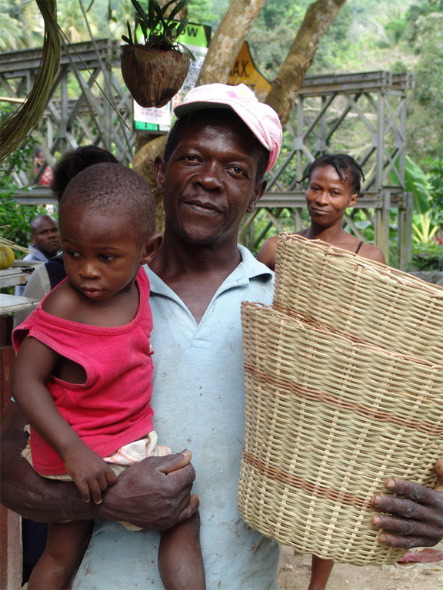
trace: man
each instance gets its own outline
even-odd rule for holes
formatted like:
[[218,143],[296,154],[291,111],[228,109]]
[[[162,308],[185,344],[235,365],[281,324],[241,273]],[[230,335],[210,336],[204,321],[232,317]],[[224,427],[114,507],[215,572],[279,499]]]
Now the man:
[[[165,195],[165,238],[148,272],[151,285],[151,303],[154,320],[154,418],[160,441],[167,440],[175,450],[187,446],[192,450],[196,476],[194,490],[200,497],[201,535],[208,589],[237,590],[274,588],[278,549],[276,543],[251,530],[243,523],[236,508],[236,494],[242,448],[244,408],[240,303],[244,300],[272,302],[273,272],[253,258],[247,249],[237,246],[238,229],[243,215],[252,209],[267,187],[263,175],[276,162],[281,142],[281,126],[271,108],[259,103],[244,85],[233,87],[217,84],[195,88],[175,111],[178,119],[170,135],[164,158],[155,161],[156,178]],[[147,460],[123,473],[99,506],[82,505],[73,490],[57,487],[57,482],[43,483],[16,459],[20,417],[13,408],[8,414],[3,453],[3,502],[20,513],[49,520],[96,517],[109,521],[97,525],[88,550],[73,584],[73,589],[160,588],[155,558],[159,535],[152,530],[132,534],[110,520],[128,520],[149,529],[160,529],[189,516],[197,506],[196,496],[188,497],[193,476],[188,453]],[[378,509],[400,516],[379,515],[377,525],[395,534],[384,533],[386,542],[410,547],[436,544],[441,538],[442,494],[411,483],[396,481],[392,489],[407,498],[378,497]],[[402,516],[408,513],[414,516],[406,521]]]
[[[50,216],[46,214],[36,216],[30,223],[31,243],[30,247],[31,252],[24,257],[23,261],[34,261],[45,262],[57,254],[60,246],[59,231],[55,220]],[[25,287],[24,285],[16,286],[15,295],[23,295]]]

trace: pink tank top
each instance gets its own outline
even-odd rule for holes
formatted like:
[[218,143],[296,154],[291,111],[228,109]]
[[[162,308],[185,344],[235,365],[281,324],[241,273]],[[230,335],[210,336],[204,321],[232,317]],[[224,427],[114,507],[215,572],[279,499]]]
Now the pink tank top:
[[[42,309],[43,300],[27,319],[13,331],[13,344],[16,351],[26,336],[35,338],[61,355],[81,365],[87,374],[85,384],[71,384],[52,376],[46,385],[59,411],[86,444],[100,456],[105,457],[124,445],[144,436],[153,429],[151,401],[153,368],[150,335],[152,328],[152,318],[149,302],[149,283],[145,271],[141,267],[136,280],[139,291],[140,302],[136,317],[128,324],[116,327],[100,327],[76,323],[50,315]],[[66,474],[62,459],[38,433],[31,428],[31,450],[35,471],[45,475]]]

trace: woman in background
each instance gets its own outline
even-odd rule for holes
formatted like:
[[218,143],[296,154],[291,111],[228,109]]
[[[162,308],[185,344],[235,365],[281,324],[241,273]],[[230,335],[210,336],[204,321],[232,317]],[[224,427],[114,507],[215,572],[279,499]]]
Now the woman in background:
[[[365,258],[379,262],[386,263],[382,251],[378,248],[359,240],[354,236],[343,229],[343,219],[346,209],[355,205],[360,193],[361,181],[364,177],[361,167],[352,157],[346,154],[324,154],[312,162],[304,179],[309,180],[305,195],[308,211],[312,222],[309,227],[296,233],[309,239],[319,239],[332,245],[358,254]],[[278,236],[272,236],[265,241],[257,257],[262,262],[274,271]]]

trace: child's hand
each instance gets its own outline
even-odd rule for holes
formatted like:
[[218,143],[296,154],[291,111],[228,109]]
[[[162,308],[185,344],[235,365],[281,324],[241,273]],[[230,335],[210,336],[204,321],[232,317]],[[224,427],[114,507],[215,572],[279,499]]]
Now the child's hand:
[[76,485],[84,502],[91,502],[91,496],[95,504],[100,504],[102,501],[102,494],[108,487],[116,482],[117,478],[110,466],[94,452],[83,444],[64,457],[64,461],[66,470]]

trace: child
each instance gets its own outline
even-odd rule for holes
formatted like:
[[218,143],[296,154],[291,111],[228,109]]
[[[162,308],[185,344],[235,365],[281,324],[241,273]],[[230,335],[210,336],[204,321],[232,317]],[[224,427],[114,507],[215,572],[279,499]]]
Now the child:
[[[141,266],[152,258],[162,239],[154,234],[155,206],[153,195],[145,181],[130,169],[111,163],[101,163],[89,167],[75,176],[66,189],[60,204],[59,217],[62,249],[67,277],[44,298],[38,307],[13,333],[14,347],[19,348],[12,379],[14,397],[29,420],[31,428],[30,450],[34,467],[42,476],[73,480],[85,502],[100,503],[107,487],[114,484],[117,477],[111,465],[121,469],[148,456],[166,454],[157,444],[152,422],[153,412],[150,405],[152,368],[150,340],[152,321],[148,300],[149,285],[146,273]],[[92,528],[91,520],[49,524],[47,547],[30,576],[29,589],[67,588],[87,548]],[[163,533],[159,551],[159,569],[165,587],[169,589],[201,589],[205,587],[203,565],[199,543],[199,515]]]

